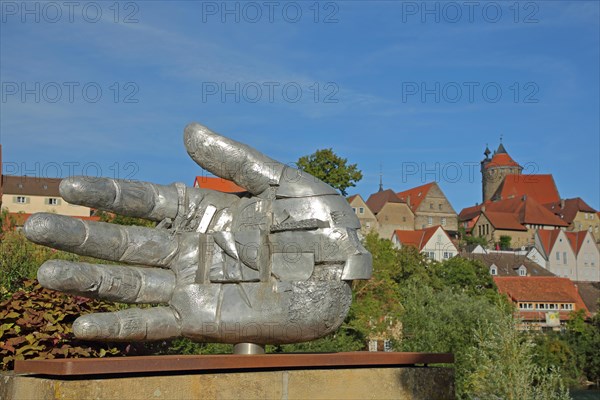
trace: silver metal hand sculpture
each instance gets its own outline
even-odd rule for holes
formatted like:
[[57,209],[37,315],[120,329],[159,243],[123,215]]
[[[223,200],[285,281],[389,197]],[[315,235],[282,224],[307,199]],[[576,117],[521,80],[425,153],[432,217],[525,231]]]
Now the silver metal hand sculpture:
[[42,212],[31,216],[23,229],[32,242],[79,254],[118,262],[124,265],[100,265],[54,260],[45,262],[38,271],[38,279],[44,287],[84,296],[127,303],[161,305],[148,308],[130,308],[119,312],[90,314],[76,320],[72,329],[78,338],[96,340],[157,340],[184,336],[196,341],[257,344],[302,342],[321,337],[335,331],[344,320],[352,299],[349,280],[371,278],[371,256],[362,246],[357,236],[359,221],[345,199],[331,187],[310,175],[276,161],[245,145],[219,135],[194,122],[185,128],[184,141],[189,155],[203,168],[246,189],[244,193],[228,194],[176,184],[165,186],[142,182],[83,177],[67,178],[61,182],[60,193],[66,201],[128,216],[140,217],[159,222],[156,229],[86,221]]

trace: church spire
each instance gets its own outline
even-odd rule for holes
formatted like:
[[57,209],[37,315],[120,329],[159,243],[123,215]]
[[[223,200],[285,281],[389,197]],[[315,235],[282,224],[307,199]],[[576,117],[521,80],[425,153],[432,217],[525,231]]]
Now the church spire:
[[496,153],[503,154],[507,154],[507,152],[504,146],[503,147],[502,139],[503,141],[503,136],[501,133],[500,138],[500,143],[498,149],[497,148]]
[[382,192],[384,190],[383,187],[382,179],[383,175],[382,170],[382,165],[380,162],[380,177],[379,188],[379,192]]
[[491,152],[488,146],[488,143],[486,143],[486,147],[484,152],[483,154],[485,155],[485,159],[489,159],[489,154],[490,156]]

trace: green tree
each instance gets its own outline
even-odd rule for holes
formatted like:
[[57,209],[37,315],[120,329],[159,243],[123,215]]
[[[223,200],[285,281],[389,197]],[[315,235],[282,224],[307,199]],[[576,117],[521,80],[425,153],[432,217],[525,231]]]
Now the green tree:
[[548,372],[559,367],[563,378],[567,385],[571,387],[578,386],[582,374],[582,370],[577,364],[577,359],[574,354],[572,346],[567,342],[565,334],[557,332],[546,332],[542,333],[532,333],[530,336],[534,344],[533,353],[533,362],[543,370]]
[[404,312],[402,316],[402,339],[397,347],[401,351],[436,352],[449,352],[455,355],[455,370],[456,394],[458,399],[497,399],[528,400],[567,399],[568,397],[559,373],[555,369],[545,370],[535,365],[532,356],[532,343],[518,331],[513,315],[513,307],[498,296],[494,302],[483,296],[476,296],[448,287],[437,290],[431,287],[413,282],[401,289]]
[[570,318],[567,324],[567,329],[565,335],[565,339],[570,345],[577,365],[586,379],[597,384],[600,383],[600,316],[598,313],[588,321],[584,310],[580,310],[570,314]]
[[529,336],[521,333],[517,328],[518,321],[509,313],[502,313],[497,320],[483,320],[473,326],[473,343],[461,354],[464,359],[465,369],[462,377],[461,388],[463,397],[471,399],[541,400],[566,400],[571,398],[564,384],[558,369],[554,368],[546,369],[535,364],[533,357],[533,344]]
[[327,149],[321,149],[310,155],[301,157],[297,162],[298,167],[302,170],[310,174],[337,189],[343,196],[347,195],[346,189],[350,187],[354,187],[356,182],[362,180],[362,172],[357,168],[357,164],[347,164],[347,159],[341,157],[335,154],[331,148]]
[[470,260],[460,257],[454,257],[439,263],[433,264],[433,272],[444,287],[448,287],[474,296],[478,296],[483,295],[493,299],[497,297],[497,289],[492,278],[487,269],[480,261],[474,260]]
[[367,281],[355,281],[353,289],[354,297],[350,312],[348,325],[360,333],[365,339],[371,334],[384,333],[390,329],[390,324],[394,325],[399,320],[402,310],[399,286],[397,279],[399,264],[398,250],[394,248],[390,240],[382,239],[375,233],[369,233],[366,237],[364,242],[365,246],[370,252],[373,258],[373,273],[371,279]]
[[500,238],[500,249],[502,250],[506,250],[511,248],[511,236],[505,235],[501,235]]
[[416,248],[411,246],[405,246],[397,251],[397,261],[398,267],[394,275],[394,279],[403,287],[413,281],[432,286],[439,287],[439,282],[434,282],[436,278],[435,274],[433,274],[433,268],[438,263],[428,258]]

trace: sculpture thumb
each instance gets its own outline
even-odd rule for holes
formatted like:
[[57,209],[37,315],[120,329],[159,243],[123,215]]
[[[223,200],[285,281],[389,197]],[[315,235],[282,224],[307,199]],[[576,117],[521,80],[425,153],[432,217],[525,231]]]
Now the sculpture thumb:
[[187,151],[191,158],[203,168],[216,176],[232,181],[244,188],[254,195],[258,195],[264,192],[269,186],[278,185],[285,166],[279,162],[246,145],[220,135],[212,131],[208,128],[198,123],[189,123],[184,130],[184,143]]

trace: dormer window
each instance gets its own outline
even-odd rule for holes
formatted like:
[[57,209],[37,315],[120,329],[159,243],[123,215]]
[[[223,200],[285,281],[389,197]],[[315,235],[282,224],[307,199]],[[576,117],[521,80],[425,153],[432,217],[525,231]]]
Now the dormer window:
[[491,267],[490,265],[490,274],[494,276],[497,276],[498,274],[497,266],[494,264],[493,263]]
[[518,268],[518,272],[519,276],[527,276],[527,270],[525,266],[523,265],[522,265]]

